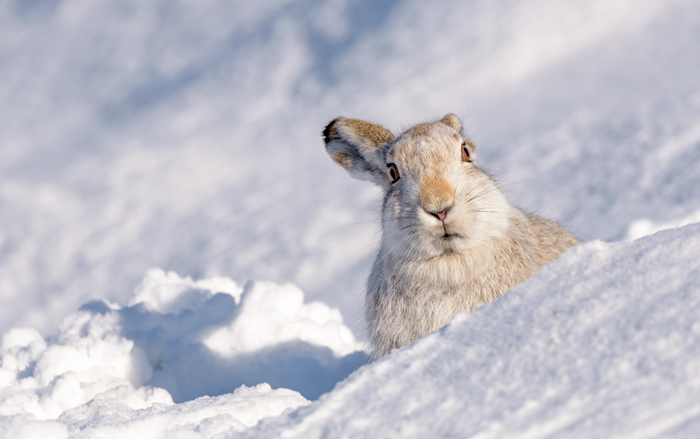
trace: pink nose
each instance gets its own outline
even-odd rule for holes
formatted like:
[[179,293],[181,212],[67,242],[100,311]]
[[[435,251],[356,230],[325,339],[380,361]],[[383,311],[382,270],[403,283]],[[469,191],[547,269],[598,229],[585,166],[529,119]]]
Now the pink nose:
[[451,204],[447,206],[440,206],[444,209],[438,212],[427,210],[426,208],[426,212],[433,216],[437,218],[441,221],[445,220],[446,216],[450,210],[452,206]]

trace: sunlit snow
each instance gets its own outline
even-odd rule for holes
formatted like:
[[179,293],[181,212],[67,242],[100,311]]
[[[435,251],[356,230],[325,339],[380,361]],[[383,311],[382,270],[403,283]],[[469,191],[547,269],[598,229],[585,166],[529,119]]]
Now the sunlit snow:
[[[54,437],[348,437],[691,437],[700,427],[699,311],[700,103],[700,3],[683,0],[548,0],[444,1],[301,0],[168,2],[159,0],[13,0],[0,3],[0,436],[19,438]],[[363,311],[363,287],[378,242],[380,193],[368,183],[352,180],[322,151],[321,130],[339,115],[370,120],[395,131],[451,112],[459,115],[477,146],[479,165],[491,173],[515,205],[557,221],[586,242],[502,298],[378,362],[367,363]]]

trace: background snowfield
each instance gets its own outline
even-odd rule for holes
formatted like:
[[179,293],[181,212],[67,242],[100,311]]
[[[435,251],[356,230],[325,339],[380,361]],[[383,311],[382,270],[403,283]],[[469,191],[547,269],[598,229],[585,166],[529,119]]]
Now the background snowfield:
[[[449,1],[433,4],[417,1],[161,1],[14,0],[0,3],[0,323],[2,366],[0,370],[0,429],[13,437],[201,437],[230,436],[275,437],[283,430],[293,437],[362,436],[377,430],[384,436],[424,436],[425,432],[476,437],[688,437],[698,425],[698,253],[698,226],[643,236],[700,220],[700,5],[692,1],[573,0],[565,3],[548,0]],[[378,190],[351,178],[324,153],[320,132],[332,118],[342,115],[379,122],[394,132],[450,112],[460,115],[477,146],[479,164],[492,173],[515,205],[558,221],[586,242],[509,294],[387,358],[365,366],[362,308],[363,285],[378,241]],[[262,418],[309,405],[246,430]]]

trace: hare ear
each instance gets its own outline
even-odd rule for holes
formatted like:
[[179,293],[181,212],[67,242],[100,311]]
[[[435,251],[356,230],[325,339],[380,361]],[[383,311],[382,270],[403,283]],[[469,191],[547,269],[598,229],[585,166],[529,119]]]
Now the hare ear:
[[457,133],[462,134],[462,128],[463,130],[462,124],[458,117],[451,113],[443,117],[440,121],[442,123],[454,129]]
[[347,170],[351,176],[357,179],[371,181],[381,186],[385,186],[391,183],[386,170],[386,164],[379,151],[382,146],[394,139],[394,135],[381,126],[360,120],[339,117],[328,124],[323,133],[326,149],[333,160]]

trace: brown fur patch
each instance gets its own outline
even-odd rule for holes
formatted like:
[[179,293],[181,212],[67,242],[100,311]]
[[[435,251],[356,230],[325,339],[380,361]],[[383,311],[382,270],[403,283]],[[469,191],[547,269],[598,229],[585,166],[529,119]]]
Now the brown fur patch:
[[389,154],[395,161],[400,162],[404,166],[409,166],[410,163],[417,159],[420,155],[420,148],[416,147],[415,143],[405,140],[405,134],[401,136],[404,137],[403,142],[399,141],[396,148],[389,152]]
[[347,119],[343,118],[345,126],[357,137],[362,139],[368,141],[376,148],[394,139],[393,134],[382,126],[356,119]]
[[433,213],[440,212],[453,205],[455,200],[454,195],[454,187],[440,174],[434,173],[423,178],[421,182],[420,199],[422,207],[427,211]]
[[347,169],[351,169],[353,166],[355,162],[350,156],[341,152],[338,152],[333,155],[333,160],[339,164]]
[[408,133],[412,138],[414,138],[427,135],[429,133],[430,129],[430,125],[428,124],[420,124],[410,129]]
[[343,130],[357,141],[361,141],[375,148],[376,148],[394,139],[393,134],[382,126],[356,119],[351,119],[344,117],[338,117],[329,123],[325,128],[323,132],[324,140],[326,144],[333,140],[341,140],[342,136],[341,131]]

